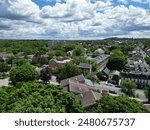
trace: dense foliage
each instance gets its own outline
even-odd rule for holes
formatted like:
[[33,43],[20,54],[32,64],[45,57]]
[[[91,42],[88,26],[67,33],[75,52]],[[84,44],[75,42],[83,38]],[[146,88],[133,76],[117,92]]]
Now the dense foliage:
[[8,66],[8,64],[4,62],[0,62],[0,72],[6,72],[10,70],[10,66]]
[[80,72],[79,68],[75,65],[71,63],[67,63],[63,65],[58,68],[55,69],[53,73],[57,76],[59,80],[61,80],[75,76],[80,74]]
[[0,88],[0,112],[6,112],[13,113],[11,112],[24,113],[36,113],[59,112],[69,112],[67,113],[76,112],[82,112],[82,108],[79,102],[79,101],[76,100],[73,94],[66,92],[62,92],[60,88],[56,86],[40,84],[32,82],[28,82],[21,85],[20,88],[16,87],[4,87]]
[[13,67],[10,71],[10,75],[8,76],[10,76],[10,80],[12,84],[16,84],[18,82],[23,82],[34,81],[36,77],[36,73],[37,74],[35,70],[35,67],[29,64],[23,64],[25,65]]
[[90,112],[99,113],[139,113],[148,112],[146,108],[139,102],[135,100],[131,99],[127,98],[129,97],[123,96],[105,96],[101,98],[97,103],[97,104],[90,109]]
[[150,65],[150,56],[148,56],[146,57],[145,58],[146,63]]
[[126,62],[126,58],[123,53],[119,50],[113,50],[111,56],[110,54],[109,60],[107,64],[107,67],[111,70],[123,70],[125,67]]
[[51,78],[51,69],[50,71],[49,67],[45,67],[47,68],[43,68],[40,72],[39,78],[44,82],[48,82]]
[[19,57],[20,56],[10,56],[12,57],[8,57],[6,60],[7,64],[10,64],[12,66],[20,66],[24,64],[29,63],[27,59]]
[[25,40],[27,41],[21,40],[0,40],[0,52],[10,52],[14,54],[16,54],[20,52],[24,52],[26,54],[34,54],[38,53],[42,54],[46,52],[48,50],[48,46],[47,41],[39,41],[35,40],[31,41]]
[[123,80],[122,80],[121,84],[122,90],[121,88],[122,92],[123,92],[127,95],[131,97],[134,97],[135,95],[135,91],[136,85],[134,81],[127,79]]

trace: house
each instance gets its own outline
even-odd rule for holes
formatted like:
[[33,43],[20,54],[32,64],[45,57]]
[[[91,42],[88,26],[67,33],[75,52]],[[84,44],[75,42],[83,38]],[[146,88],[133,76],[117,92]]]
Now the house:
[[49,62],[49,67],[51,68],[55,68],[59,67],[64,64],[67,63],[69,63],[73,60],[69,58],[65,58],[60,56],[55,59],[50,61]]
[[139,72],[141,73],[131,72],[121,72],[122,79],[128,79],[134,81],[138,86],[138,87],[142,88],[148,84],[150,83],[150,73],[149,72],[145,73]]
[[144,61],[145,56],[146,58],[146,54],[138,45],[134,50],[128,53],[129,59],[136,61],[140,61],[138,60],[143,61]]
[[111,71],[108,77],[108,82],[115,84],[119,84],[120,72],[116,70],[112,71]]
[[119,84],[120,78],[120,72],[116,70],[110,71],[112,70],[110,70],[106,67],[103,71],[103,72],[108,78],[108,82],[115,84]]
[[84,108],[88,108],[92,106],[96,103],[96,101],[100,99],[103,96],[100,93],[96,92],[94,88],[92,88],[93,85],[91,81],[86,79],[85,79],[83,75],[80,75],[76,76],[63,80],[60,82],[60,86],[64,87],[63,88],[63,91],[71,92],[76,95],[76,98],[81,101],[81,103],[83,107]]
[[66,79],[65,79],[60,82],[60,86],[65,87],[69,85],[69,80],[71,80],[75,82],[82,83],[86,82],[85,81],[85,76],[84,78],[83,74],[76,76]]
[[75,95],[80,94],[81,94],[90,90],[85,84],[80,84],[82,83],[75,82],[71,80],[69,80],[69,84],[66,88],[65,86],[63,90],[74,93]]
[[50,62],[49,60],[49,67],[52,68],[56,68],[60,67],[60,63],[59,65],[56,61],[55,63],[55,60],[51,60]]
[[98,48],[95,52],[97,54],[104,54],[105,52],[102,48]]
[[14,56],[12,53],[0,52],[0,59],[6,60],[8,58]]
[[106,67],[106,69],[105,67],[103,71],[104,73],[105,74],[108,76],[110,74],[110,70]]
[[67,54],[67,55],[71,57],[73,54],[74,50],[70,50],[72,51],[68,51]]
[[148,54],[150,54],[150,47],[146,47],[148,48],[145,48],[145,52]]
[[97,100],[98,100],[103,96],[101,94],[92,90],[90,90],[85,92],[84,92],[80,94],[76,95],[76,98],[81,101],[81,103],[84,109],[85,108],[86,110],[86,108],[90,108],[91,106],[95,105]]
[[134,62],[135,64],[134,60],[127,59],[127,65],[129,69],[129,71],[131,71],[135,70],[135,66]]
[[82,73],[87,72],[91,72],[91,65],[87,63],[80,63],[78,66],[78,67],[81,71]]
[[103,55],[100,55],[95,58],[98,65],[99,65],[98,69],[101,70],[103,70],[105,68],[108,61],[110,55],[105,54],[101,54]]
[[32,60],[34,56],[35,55],[27,55],[27,60],[28,58],[29,62],[32,62]]

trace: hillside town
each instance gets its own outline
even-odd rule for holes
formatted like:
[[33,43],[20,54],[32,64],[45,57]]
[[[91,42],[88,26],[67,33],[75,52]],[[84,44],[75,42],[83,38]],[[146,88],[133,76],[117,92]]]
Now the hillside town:
[[[13,41],[1,41],[0,46],[0,86],[1,88],[17,86],[19,83],[23,84],[24,82],[33,81],[40,84],[44,84],[53,85],[59,87],[63,93],[71,93],[75,98],[75,100],[79,101],[83,109],[89,111],[104,97],[110,96],[115,97],[126,96],[130,100],[136,101],[143,106],[146,110],[150,112],[150,46],[150,40],[140,39],[119,39],[107,39],[99,41],[39,41],[19,41],[21,42]],[[34,45],[30,48],[23,46],[29,42]],[[32,77],[32,70],[35,70],[36,74]],[[0,99],[3,94],[0,89]],[[33,66],[30,72],[30,67],[28,70],[29,65]],[[25,73],[23,70],[25,70],[23,66],[27,69]],[[22,46],[19,44],[22,43]]]

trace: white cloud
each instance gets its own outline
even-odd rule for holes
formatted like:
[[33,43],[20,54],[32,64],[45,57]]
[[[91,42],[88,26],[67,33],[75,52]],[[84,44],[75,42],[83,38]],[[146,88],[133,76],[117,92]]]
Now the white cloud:
[[0,9],[0,17],[3,17],[11,19],[17,19],[30,18],[31,16],[33,17],[37,17],[37,16],[39,12],[39,7],[34,3],[30,0],[1,0]]
[[[45,6],[41,9],[34,3],[30,0],[0,0],[0,38],[55,38],[66,39],[71,38],[75,39],[86,38],[101,38],[114,36],[139,37],[150,37],[150,16],[148,10],[131,5],[127,7],[123,5],[119,5],[115,6],[112,2],[112,0],[96,1],[92,3],[88,0],[67,0],[66,3],[57,3],[53,6]],[[124,0],[119,1],[125,2]],[[140,2],[141,0],[137,0]]]

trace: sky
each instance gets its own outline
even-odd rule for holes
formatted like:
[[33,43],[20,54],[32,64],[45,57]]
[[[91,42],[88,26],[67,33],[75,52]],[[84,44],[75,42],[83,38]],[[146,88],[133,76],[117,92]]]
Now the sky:
[[114,37],[139,38],[150,38],[150,0],[0,0],[0,39],[46,39],[71,40],[94,39],[92,40]]

